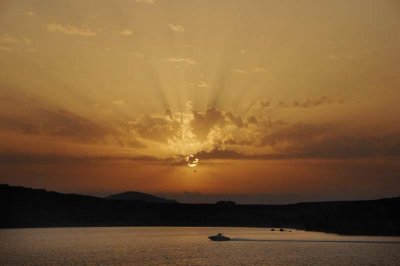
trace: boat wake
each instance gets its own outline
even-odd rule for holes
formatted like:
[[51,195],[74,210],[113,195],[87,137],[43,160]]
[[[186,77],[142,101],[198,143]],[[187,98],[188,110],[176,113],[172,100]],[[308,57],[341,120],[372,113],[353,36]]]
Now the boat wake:
[[399,244],[400,246],[400,241],[377,241],[357,240],[308,240],[288,239],[259,239],[239,238],[231,238],[231,241],[238,241],[259,242],[279,242],[308,243],[355,243],[376,244]]

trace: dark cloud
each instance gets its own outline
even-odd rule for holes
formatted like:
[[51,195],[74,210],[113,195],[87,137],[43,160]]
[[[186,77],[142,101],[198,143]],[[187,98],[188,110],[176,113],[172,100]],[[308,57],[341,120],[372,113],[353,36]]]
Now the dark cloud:
[[250,116],[247,118],[247,122],[250,124],[257,124],[258,123],[258,119],[254,116]]
[[304,156],[335,157],[342,158],[351,157],[389,156],[396,156],[400,155],[400,134],[393,136],[388,135],[378,136],[358,136],[344,135],[330,136],[322,140],[315,139],[304,145],[304,150],[303,152]]
[[394,156],[398,153],[400,145],[400,133],[387,134],[383,135],[369,135],[344,133],[333,125],[294,124],[282,127],[268,134],[265,134],[262,140],[262,145],[266,145],[270,146],[278,153],[286,155],[302,157],[340,157],[344,158],[351,157],[388,156]]
[[207,159],[245,159],[249,158],[249,156],[232,150],[228,150],[216,148],[210,151],[203,151],[196,153],[196,158]]
[[115,132],[113,130],[79,115],[73,113],[65,109],[61,109],[56,111],[44,110],[36,110],[27,117],[10,116],[0,115],[0,127],[4,129],[13,130],[24,134],[57,136],[70,138],[76,140],[84,141],[93,140],[99,140]]
[[162,116],[157,115],[153,116],[147,115],[143,115],[134,121],[130,121],[130,126],[140,137],[154,141],[166,143],[169,138],[171,138],[176,135],[179,129],[179,123],[171,118],[173,113],[167,108],[166,115]]
[[222,126],[224,123],[224,113],[216,108],[217,107],[211,107],[207,109],[205,113],[201,113],[196,111],[193,111],[194,119],[192,122],[193,133],[195,134],[200,141],[205,141],[210,131],[214,126],[218,125]]
[[[181,139],[183,120],[190,124],[190,129],[200,143],[206,143],[197,155],[203,159],[278,159],[301,158],[347,158],[387,156],[400,157],[400,133],[396,132],[382,135],[349,132],[332,124],[312,124],[300,123],[290,124],[280,120],[262,119],[262,116],[237,115],[232,112],[224,112],[214,107],[210,107],[205,112],[189,111],[185,114],[175,113],[168,109],[165,114],[143,115],[123,126],[111,127],[94,121],[64,109],[54,111],[41,109],[36,110],[26,117],[19,117],[0,114],[0,127],[4,129],[13,130],[23,134],[52,136],[61,137],[80,142],[91,142],[106,143],[111,139],[117,146],[140,148],[146,147],[139,139],[149,140],[165,144],[175,139]],[[246,153],[243,153],[244,147],[248,148]]]
[[35,154],[13,153],[4,153],[0,153],[0,164],[8,165],[9,164],[63,164],[67,163],[82,164],[93,163],[116,162],[120,161],[145,162],[171,162],[174,160],[169,158],[165,159],[149,156],[75,156],[71,155],[49,154]]
[[[263,154],[246,154],[227,148],[215,148],[210,151],[202,151],[197,153],[196,156],[201,159],[222,159],[245,160],[255,160],[266,159],[270,160],[279,159],[316,158],[355,158],[378,157],[400,157],[400,134],[394,134],[370,137],[365,136],[334,134],[330,134],[329,130],[331,126],[294,125],[285,130],[264,137],[264,146],[270,146],[274,151],[273,153]],[[232,139],[226,145],[238,145]],[[245,144],[250,145],[250,143]]]
[[296,158],[296,154],[246,154],[233,150],[221,148],[216,148],[209,151],[203,151],[196,153],[196,157],[202,160],[222,159],[231,160],[266,160],[287,159],[292,159]]
[[112,130],[81,116],[73,113],[67,110],[62,109],[55,112],[48,112],[47,114],[43,114],[43,126],[45,133],[50,135],[57,136],[70,137],[75,139],[84,141],[96,139],[101,139],[110,134]]
[[292,124],[287,124],[281,121],[270,123],[274,130],[265,133],[262,137],[260,145],[278,146],[283,143],[289,144],[294,143],[304,143],[308,141],[313,138],[321,137],[335,129],[334,125],[306,124],[302,123]]
[[306,99],[300,100],[282,100],[278,102],[274,103],[264,100],[257,101],[252,107],[257,106],[261,108],[309,108],[322,106],[336,104],[343,104],[344,100],[342,96],[338,95],[334,96],[325,96],[310,98],[312,97],[307,97]]
[[238,128],[242,128],[244,126],[243,119],[239,116],[235,116],[232,112],[228,112],[227,114],[226,112],[226,117],[235,124]]
[[290,103],[289,106],[294,107],[306,108],[315,107],[332,104],[343,104],[344,102],[343,98],[339,96],[333,97],[329,97],[323,96],[325,97],[315,98],[307,98],[306,100],[302,101],[296,101],[296,100]]
[[[210,134],[214,129],[219,130],[229,126],[232,130],[245,128],[252,124],[257,124],[259,121],[256,116],[252,115],[248,116],[244,115],[244,116],[237,115],[232,112],[225,112],[213,106],[202,112],[190,109],[185,112],[174,112],[170,109],[166,109],[165,114],[142,115],[135,119],[129,122],[130,128],[142,138],[148,140],[159,142],[164,144],[173,139],[181,139],[183,134],[187,134],[188,132],[183,133],[183,131],[188,130],[193,134],[195,140],[199,142],[206,142],[210,136]],[[218,139],[211,140],[220,143],[218,144],[229,143],[234,143],[237,145],[242,145],[245,143],[251,143],[247,140],[239,140],[231,138],[230,140]]]
[[[204,159],[281,159],[304,158],[347,158],[385,156],[399,156],[400,138],[400,133],[380,135],[368,135],[360,130],[358,133],[346,131],[346,126],[339,127],[334,124],[318,124],[296,123],[292,124],[281,120],[272,120],[261,115],[257,116],[246,113],[239,115],[229,112],[225,112],[215,107],[210,107],[205,112],[193,111],[188,111],[184,114],[174,113],[168,109],[164,115],[144,115],[132,122],[133,128],[140,137],[162,143],[166,143],[174,139],[181,139],[183,120],[190,123],[190,129],[201,148],[197,155]],[[306,100],[306,105],[314,106],[334,101],[328,98],[323,98],[314,101]],[[240,151],[247,150],[245,154]]]
[[8,131],[20,133],[28,135],[38,135],[58,137],[64,138],[74,142],[95,143],[108,144],[112,143],[121,146],[133,148],[145,148],[146,146],[134,137],[129,128],[121,123],[112,126],[104,121],[98,122],[65,109],[53,110],[29,104],[23,107],[24,112],[10,113],[0,113],[0,129]]
[[20,133],[27,134],[31,134],[33,135],[40,134],[40,125],[32,119],[21,119],[18,117],[13,117],[7,116],[0,114],[0,128],[8,130],[16,131]]

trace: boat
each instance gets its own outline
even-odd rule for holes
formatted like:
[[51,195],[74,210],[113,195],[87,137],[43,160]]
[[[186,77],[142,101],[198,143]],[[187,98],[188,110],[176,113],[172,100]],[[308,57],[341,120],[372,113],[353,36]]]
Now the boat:
[[208,238],[213,241],[227,241],[231,240],[231,238],[224,236],[223,233],[218,233],[217,235],[209,236]]

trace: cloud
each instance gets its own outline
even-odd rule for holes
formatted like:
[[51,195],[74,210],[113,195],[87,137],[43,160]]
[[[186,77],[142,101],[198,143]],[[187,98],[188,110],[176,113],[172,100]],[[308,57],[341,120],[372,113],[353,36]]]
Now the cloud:
[[[245,111],[239,115],[231,111],[226,112],[213,106],[209,107],[204,112],[193,110],[189,104],[185,112],[175,112],[168,108],[164,114],[144,115],[131,122],[131,128],[146,144],[146,140],[160,143],[157,147],[169,151],[173,154],[199,153],[202,158],[237,159],[282,159],[305,158],[355,158],[381,156],[400,156],[400,133],[369,136],[365,134],[345,131],[345,127],[332,124],[290,123],[280,120],[274,120],[259,113],[255,115]],[[270,106],[269,102],[261,100],[260,105]]]
[[221,111],[214,107],[211,107],[207,109],[205,113],[197,112],[198,111],[193,111],[194,118],[191,124],[193,131],[193,132],[199,140],[204,141],[206,140],[208,135],[210,132],[211,128],[217,125],[222,125],[224,122],[224,115]]
[[125,29],[121,31],[120,34],[124,36],[131,36],[133,33],[133,31],[129,29]]
[[75,155],[46,154],[38,154],[16,153],[10,153],[0,152],[0,164],[23,164],[27,163],[32,164],[40,164],[63,163],[61,164],[70,163],[77,163],[82,164],[93,163],[95,164],[107,162],[123,161],[152,162],[168,162],[173,159],[161,159],[156,157],[148,156],[114,156],[110,155],[104,156],[94,155],[90,156],[86,155],[85,156]]
[[299,123],[283,125],[270,133],[265,133],[260,145],[267,145],[280,154],[292,157],[297,157],[301,158],[305,157],[322,158],[349,158],[362,157],[385,156],[398,156],[400,153],[400,133],[387,134],[370,136],[359,133],[349,133],[341,129],[334,125],[325,124],[308,124]]
[[47,124],[45,133],[55,136],[61,136],[70,137],[75,139],[84,141],[94,139],[101,139],[110,134],[110,130],[103,126],[88,119],[73,113],[65,109],[61,109],[56,112],[53,112],[45,114],[45,119],[44,123]]
[[[213,106],[209,107],[203,112],[194,110],[189,101],[184,112],[175,112],[168,108],[164,114],[143,115],[134,120],[130,121],[130,129],[138,135],[147,146],[152,146],[156,145],[158,149],[163,149],[174,154],[182,154],[193,153],[202,150],[210,150],[217,146],[226,145],[242,145],[253,142],[250,139],[253,134],[252,129],[257,121],[256,117],[243,117],[236,115],[231,112],[224,112]],[[153,144],[149,142],[156,142],[159,144]]]
[[201,160],[216,159],[247,159],[251,157],[251,156],[246,155],[236,151],[225,149],[216,148],[209,151],[203,151],[196,153],[196,157],[203,159]]
[[153,4],[156,2],[153,0],[136,0],[137,3],[149,4]]
[[253,72],[257,73],[258,72],[263,72],[267,71],[263,68],[259,67],[255,67],[254,69],[253,67]]
[[7,44],[16,45],[22,43],[26,45],[31,45],[32,42],[30,38],[24,37],[24,36],[19,38],[12,36],[8,34],[4,34],[0,36],[0,43]]
[[[400,157],[400,132],[397,133],[371,136],[367,136],[337,132],[332,133],[334,127],[317,125],[295,124],[278,129],[264,135],[261,143],[257,144],[253,142],[241,143],[232,139],[208,151],[203,151],[196,153],[196,156],[204,160],[211,159],[250,160],[263,160],[313,158],[333,158],[337,159],[356,158]],[[265,153],[245,153],[227,148],[231,145],[249,145],[247,146],[259,145],[263,147],[269,147],[271,152]],[[226,146],[222,149],[220,146]]]
[[240,69],[235,69],[232,71],[240,74],[248,74],[248,71]]
[[331,104],[343,104],[344,102],[343,98],[340,96],[333,97],[329,97],[323,96],[325,97],[313,98],[307,98],[306,100],[302,101],[294,101],[288,106],[292,107],[296,107],[307,108],[314,107]]
[[170,29],[174,32],[184,32],[185,30],[183,26],[178,24],[173,24],[169,23],[168,25]]
[[363,50],[365,54],[370,55],[371,55],[374,53],[369,49],[366,48]]
[[68,24],[67,24],[48,23],[50,24],[46,24],[46,27],[47,31],[52,32],[57,32],[62,33],[68,35],[75,35],[87,37],[93,37],[98,35],[96,32],[91,29],[88,25],[76,26]]
[[31,11],[27,12],[27,15],[30,16],[35,16],[38,14],[34,13],[36,12]]
[[328,105],[339,104],[344,104],[345,100],[341,95],[336,95],[334,96],[309,97],[302,100],[283,100],[275,103],[265,100],[260,100],[255,102],[251,104],[250,109],[275,108],[282,108],[286,109],[291,108],[311,108],[324,106]]
[[119,100],[115,100],[111,102],[115,105],[124,105],[125,103],[125,101],[120,99]]
[[23,42],[27,45],[31,45],[32,42],[30,38],[24,37],[21,38]]
[[209,88],[212,86],[210,85],[204,81],[201,81],[197,86],[197,87],[202,88]]
[[[58,109],[46,108],[40,100],[28,98],[12,97],[0,97],[1,105],[5,107],[0,113],[0,138],[4,139],[8,138],[12,141],[4,144],[10,147],[2,150],[18,151],[33,150],[41,152],[43,151],[48,152],[54,150],[62,154],[72,149],[81,151],[85,154],[100,154],[95,151],[101,151],[101,154],[125,153],[130,149],[144,149],[146,146],[130,131],[126,121],[113,122],[102,119],[93,119],[70,111],[65,109]],[[114,104],[118,105],[123,104],[122,100],[117,99]],[[89,146],[92,151],[88,153]],[[14,106],[18,106],[18,112],[17,110]]]
[[337,61],[339,59],[338,56],[337,56],[333,54],[329,54],[328,56],[328,60],[329,59],[333,61]]
[[90,141],[101,140],[115,131],[91,120],[64,109],[55,110],[35,109],[32,112],[31,116],[22,117],[0,116],[1,128],[16,131],[20,133],[31,135],[42,135],[68,138],[72,140],[81,141]]
[[145,56],[143,54],[135,52],[130,53],[134,56],[141,58],[144,58]]
[[[177,112],[167,107],[164,113],[144,114],[128,121],[121,121],[116,124],[111,124],[91,119],[64,109],[52,110],[37,108],[28,109],[24,104],[2,97],[2,104],[17,105],[24,110],[31,110],[17,115],[9,115],[0,113],[0,132],[12,132],[26,136],[48,136],[52,138],[75,143],[95,143],[104,145],[111,143],[120,147],[131,147],[145,149],[145,154],[151,154],[155,151],[165,157],[195,153],[203,159],[220,159],[261,160],[307,158],[353,158],[376,157],[400,157],[400,132],[392,132],[388,134],[373,134],[367,131],[349,132],[346,127],[333,124],[291,123],[280,120],[274,120],[266,115],[262,110],[274,105],[268,101],[262,100],[253,105],[258,108],[237,113],[230,111],[225,111],[215,106],[211,106],[202,111],[193,109],[192,103],[188,102],[185,110]],[[115,99],[111,104],[118,105],[126,104],[122,99]]]
[[17,38],[8,34],[4,34],[0,36],[0,43],[11,44],[16,44],[20,43],[20,40]]
[[2,46],[0,46],[0,51],[10,52],[14,52],[14,49],[8,47]]
[[191,58],[177,58],[171,57],[163,60],[163,61],[171,63],[173,63],[177,66],[194,66],[199,64],[194,60]]
[[134,120],[129,122],[130,128],[136,132],[141,138],[146,139],[157,142],[162,142],[166,143],[169,139],[176,135],[179,130],[179,125],[176,119],[171,119],[171,113],[168,113],[168,108],[166,113],[152,116],[148,115],[142,115],[138,117],[138,118]]
[[334,104],[342,104],[344,103],[344,99],[339,95],[335,96],[329,97],[328,96],[316,97],[313,98],[309,97],[304,100],[282,101],[278,102],[275,106],[275,107],[284,108],[310,108],[317,107]]
[[14,52],[19,50],[23,50],[20,48],[27,48],[22,46],[20,45],[22,44],[28,46],[30,46],[32,42],[30,41],[32,40],[26,37],[22,37],[18,38],[14,36],[8,34],[4,34],[0,36],[0,51],[10,52]]

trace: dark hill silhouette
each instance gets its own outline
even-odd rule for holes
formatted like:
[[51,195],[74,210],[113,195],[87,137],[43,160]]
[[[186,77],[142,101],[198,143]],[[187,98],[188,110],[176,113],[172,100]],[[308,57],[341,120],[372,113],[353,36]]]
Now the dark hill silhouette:
[[123,200],[108,200],[101,198],[71,194],[64,194],[42,190],[4,185],[0,185],[0,205],[1,215],[0,228],[38,227],[106,226],[233,226],[290,228],[346,234],[369,235],[387,235],[400,236],[400,197],[394,198],[363,201],[349,201],[302,203],[283,205],[195,204],[167,203],[153,203],[141,201]]
[[153,195],[140,192],[130,191],[126,192],[125,192],[108,196],[109,197],[105,197],[105,199],[112,200],[134,200],[157,203],[168,203],[177,202],[174,200],[167,199],[160,197],[158,197]]

